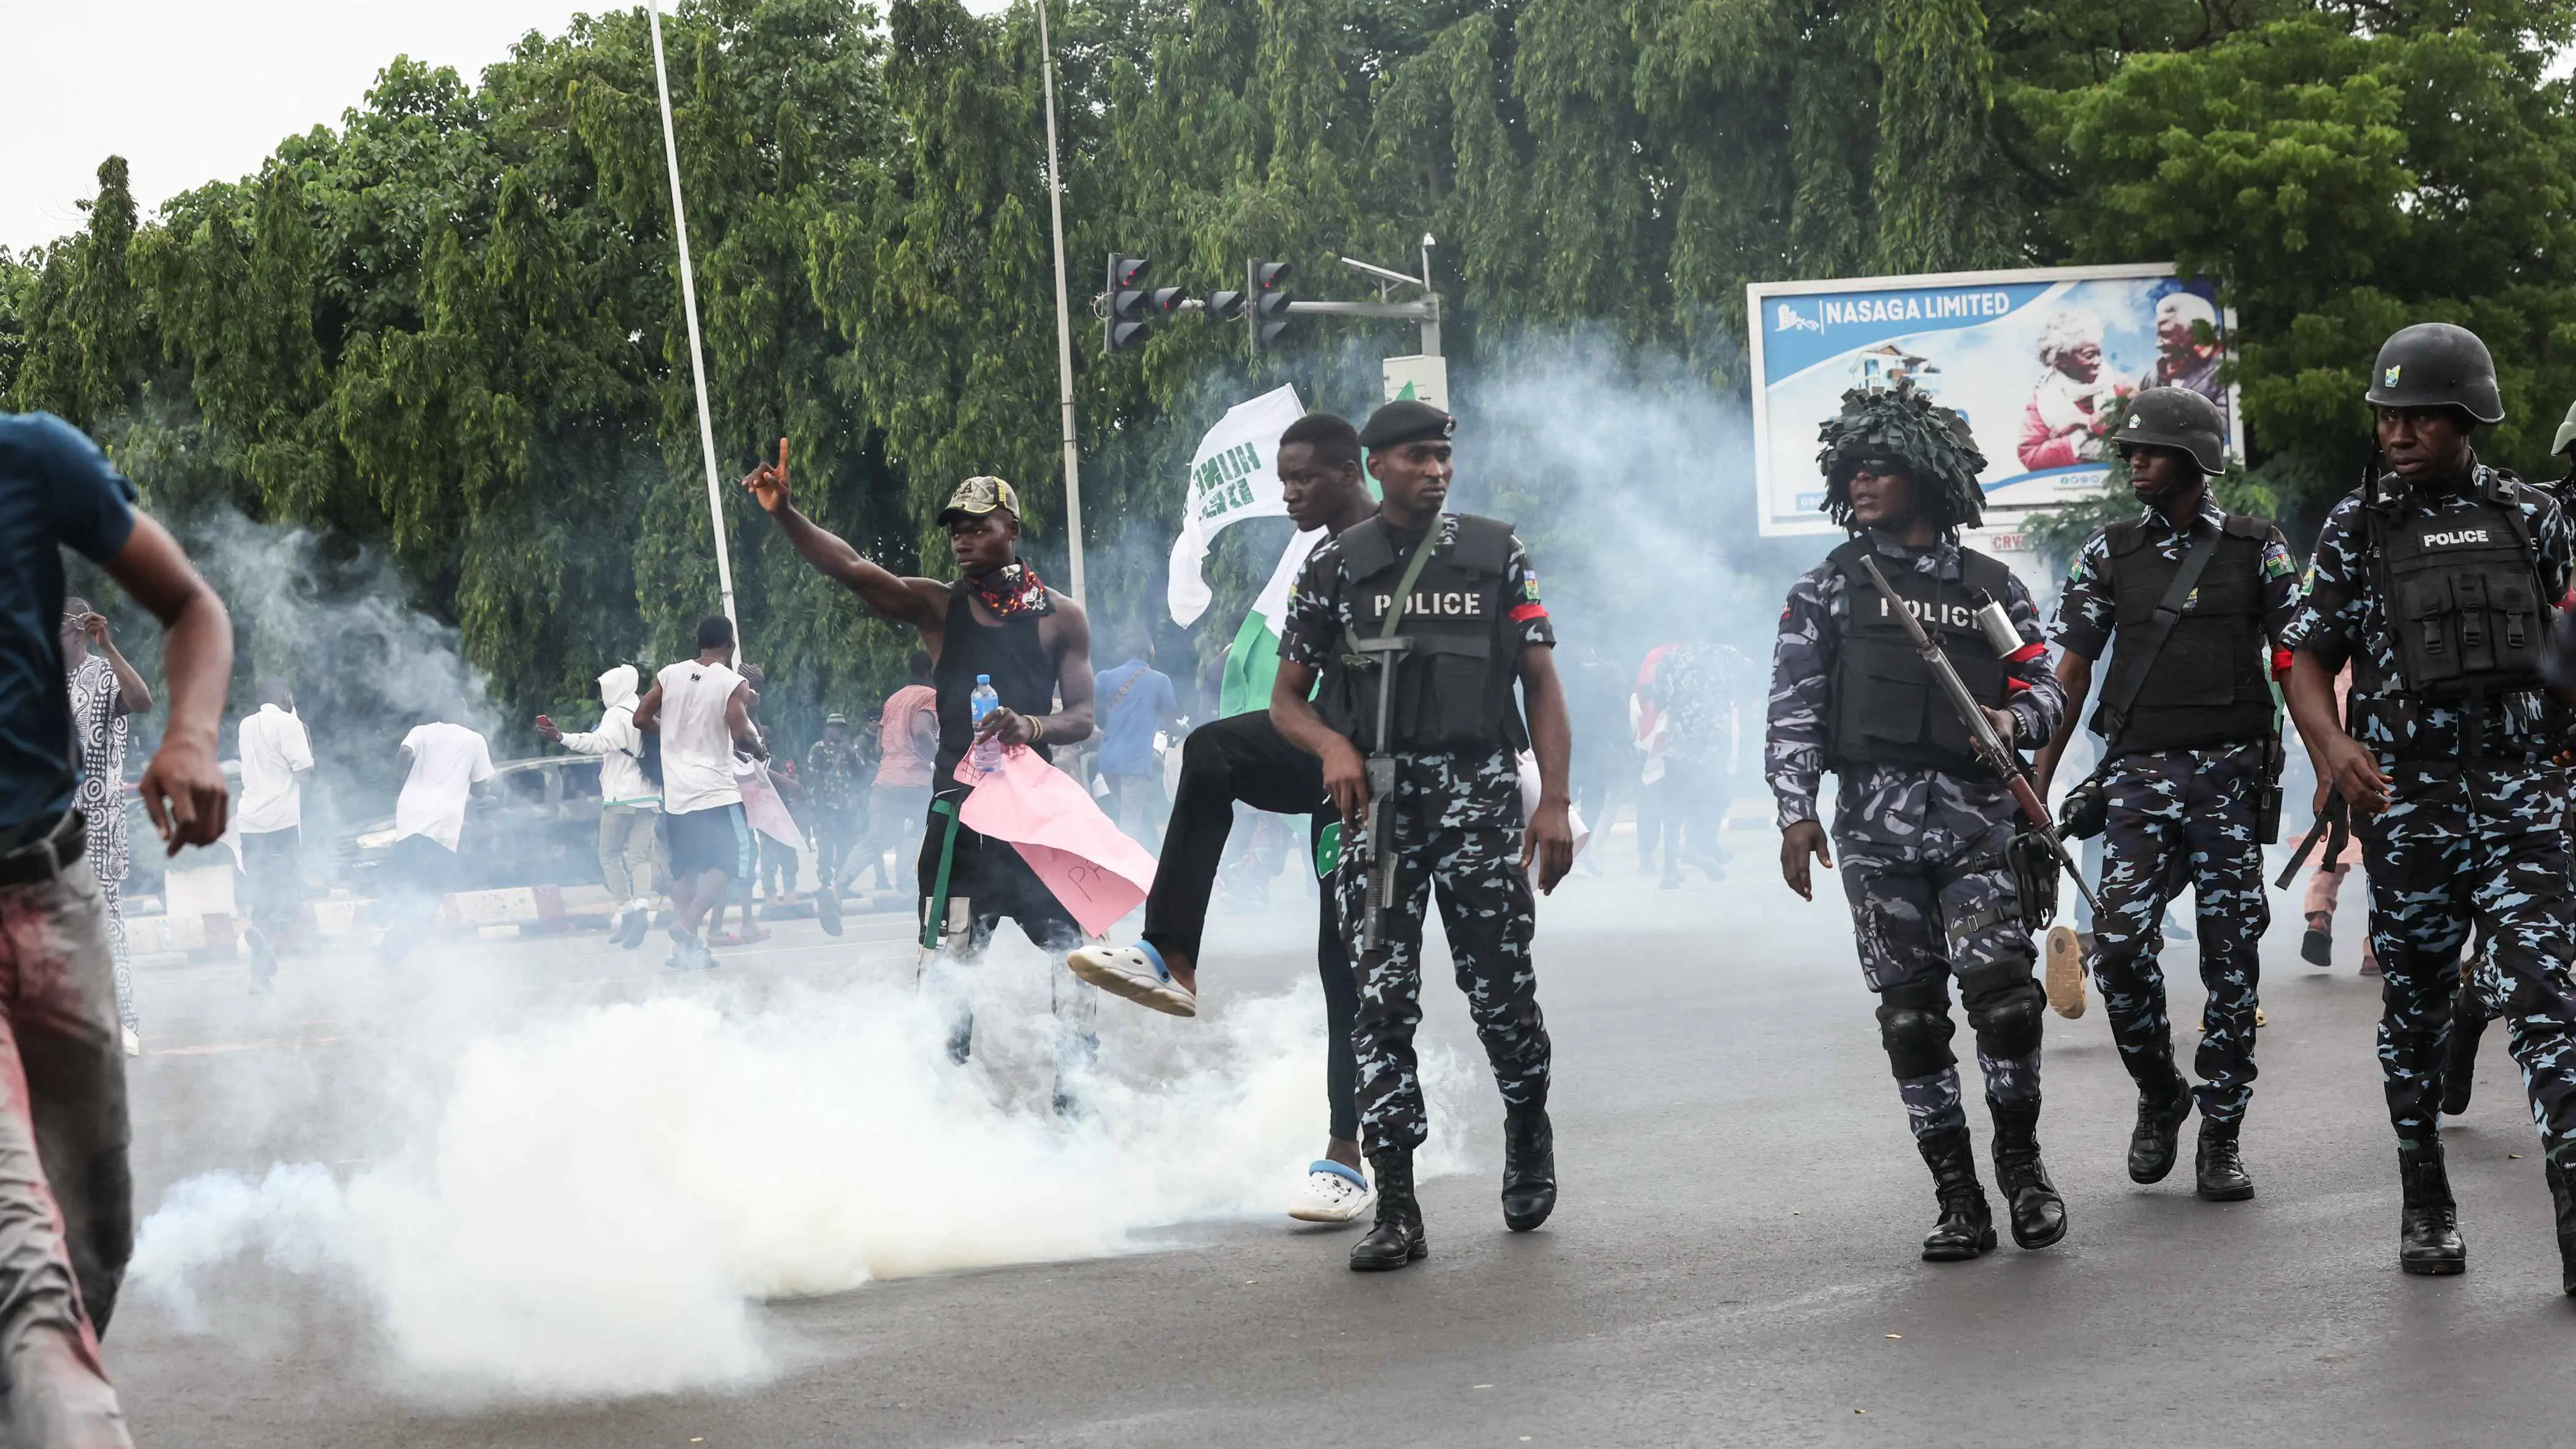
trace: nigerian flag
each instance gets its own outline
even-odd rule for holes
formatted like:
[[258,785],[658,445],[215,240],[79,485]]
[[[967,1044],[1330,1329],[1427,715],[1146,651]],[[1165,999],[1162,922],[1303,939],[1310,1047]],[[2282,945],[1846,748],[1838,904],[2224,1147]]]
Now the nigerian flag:
[[1287,609],[1288,597],[1312,550],[1328,535],[1322,528],[1296,534],[1289,543],[1265,588],[1255,601],[1232,642],[1225,661],[1219,708],[1220,717],[1267,708],[1278,665],[1279,628]]

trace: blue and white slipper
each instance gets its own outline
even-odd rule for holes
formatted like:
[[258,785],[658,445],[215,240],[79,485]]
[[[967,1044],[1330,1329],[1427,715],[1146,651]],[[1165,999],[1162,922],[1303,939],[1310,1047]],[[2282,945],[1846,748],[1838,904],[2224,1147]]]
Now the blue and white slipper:
[[1163,1013],[1185,1018],[1197,1015],[1194,993],[1173,980],[1158,951],[1149,944],[1141,942],[1131,946],[1115,947],[1102,943],[1088,944],[1069,953],[1068,966],[1077,977],[1105,991]]
[[1312,1162],[1308,1176],[1287,1211],[1291,1219],[1320,1223],[1350,1223],[1371,1210],[1377,1198],[1361,1171],[1328,1159]]

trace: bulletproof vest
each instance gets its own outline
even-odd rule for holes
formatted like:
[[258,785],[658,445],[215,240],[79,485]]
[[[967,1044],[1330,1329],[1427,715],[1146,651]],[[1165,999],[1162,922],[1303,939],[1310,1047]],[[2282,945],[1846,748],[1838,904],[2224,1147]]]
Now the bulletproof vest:
[[[1426,561],[1403,608],[1398,633],[1414,646],[1395,667],[1391,750],[1417,752],[1525,747],[1528,738],[1512,691],[1518,643],[1510,629],[1504,587],[1512,546],[1511,524],[1474,515],[1454,514],[1456,538]],[[1349,602],[1354,636],[1376,638],[1398,601],[1393,597],[1409,559],[1380,518],[1371,518],[1338,534],[1338,595]],[[1316,704],[1324,720],[1366,753],[1376,750],[1376,666],[1345,639],[1323,669]]]
[[2531,538],[2507,477],[2495,475],[2469,508],[2429,517],[2391,518],[2377,504],[2370,510],[2387,621],[2397,649],[2398,678],[2364,678],[2357,658],[2356,685],[2439,701],[2473,700],[2541,688],[2548,619]]
[[[1825,763],[1834,768],[1891,764],[1929,767],[1962,774],[1982,773],[1969,732],[1905,632],[1905,628],[1858,562],[1874,544],[1861,537],[1835,550],[1829,560],[1843,576],[1847,608],[1831,683]],[[1911,568],[1883,569],[1892,587],[1942,650],[1975,700],[1988,707],[2001,708],[2008,697],[2006,666],[1976,623],[1970,597],[1975,591],[2003,599],[2011,576],[2007,566],[1988,556],[1961,547],[1958,580],[1940,579]]]
[[[2116,523],[2105,530],[2117,614],[2112,661],[2092,726],[2114,749],[2125,751],[2199,748],[2260,738],[2273,727],[2273,699],[2265,677],[2263,553],[2272,526],[2265,520],[2228,514],[2216,548],[2160,649],[2148,661],[2138,641],[2181,568],[2181,558],[2164,558],[2152,544],[2145,519]],[[2134,691],[2124,726],[2114,736],[2104,711],[2127,691]],[[2142,685],[2133,678],[2143,667],[2146,672]]]

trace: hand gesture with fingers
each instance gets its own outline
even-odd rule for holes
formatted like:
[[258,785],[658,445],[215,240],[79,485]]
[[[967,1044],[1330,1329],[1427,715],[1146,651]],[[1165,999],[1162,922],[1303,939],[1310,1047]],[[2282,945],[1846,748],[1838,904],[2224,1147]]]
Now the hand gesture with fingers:
[[764,510],[774,514],[791,503],[788,466],[789,447],[788,440],[782,436],[779,440],[777,458],[774,464],[765,462],[742,480],[741,487],[752,492]]

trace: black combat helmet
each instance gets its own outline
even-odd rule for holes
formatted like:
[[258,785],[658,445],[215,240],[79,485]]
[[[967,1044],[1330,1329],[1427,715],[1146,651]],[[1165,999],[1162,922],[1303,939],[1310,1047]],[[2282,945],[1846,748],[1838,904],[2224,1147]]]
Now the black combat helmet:
[[2505,416],[2494,362],[2486,345],[2470,330],[2447,323],[2419,323],[2399,330],[2382,343],[2365,400],[2375,406],[2398,408],[2458,407],[2480,424],[2498,424]]
[[2187,454],[2205,475],[2218,475],[2226,469],[2226,430],[2223,415],[2214,403],[2196,391],[2181,386],[2160,386],[2139,391],[2127,400],[2121,409],[2119,423],[2110,440],[2115,446],[2150,445],[2177,449]]

